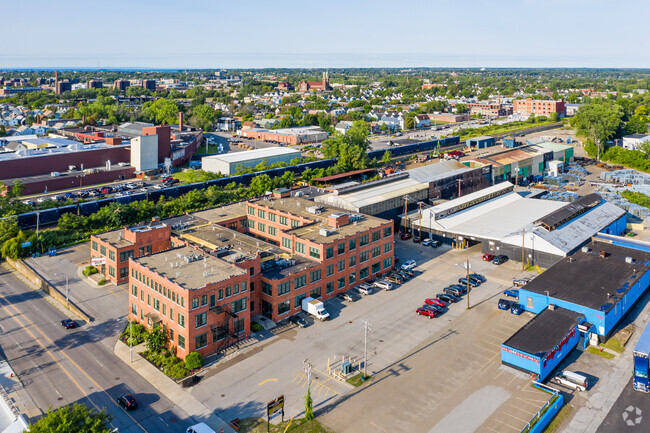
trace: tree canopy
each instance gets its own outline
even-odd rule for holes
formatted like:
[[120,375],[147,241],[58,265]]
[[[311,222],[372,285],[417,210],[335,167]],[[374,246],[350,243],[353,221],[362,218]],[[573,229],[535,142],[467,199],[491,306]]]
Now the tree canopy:
[[602,152],[607,141],[614,137],[617,133],[622,125],[622,120],[624,113],[621,106],[613,104],[589,104],[580,108],[573,120],[574,125],[577,129],[578,134],[588,137],[594,142],[598,149],[597,154],[597,160]]
[[323,153],[326,158],[338,158],[337,163],[335,167],[338,172],[342,172],[368,168],[370,161],[367,153],[369,144],[369,127],[364,121],[355,121],[345,134],[338,134],[333,137],[328,139],[323,142]]
[[88,409],[85,405],[76,403],[72,406],[64,406],[55,410],[48,410],[47,415],[40,419],[35,424],[30,424],[29,433],[68,433],[72,432],[79,433],[110,433],[110,422],[113,417],[104,410],[98,412],[93,409]]

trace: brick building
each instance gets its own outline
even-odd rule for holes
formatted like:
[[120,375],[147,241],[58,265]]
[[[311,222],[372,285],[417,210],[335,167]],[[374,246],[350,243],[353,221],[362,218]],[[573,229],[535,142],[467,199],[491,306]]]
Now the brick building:
[[549,117],[552,113],[556,113],[560,116],[564,116],[566,108],[563,100],[558,101],[550,100],[533,100],[531,97],[524,100],[513,100],[513,111],[518,114],[525,115],[545,116]]
[[114,81],[113,88],[118,90],[121,91],[125,91],[130,85],[130,80],[125,80],[119,79]]
[[169,249],[171,244],[171,229],[169,225],[160,222],[159,218],[155,218],[147,224],[123,228],[91,236],[91,259],[103,259],[104,263],[96,266],[100,273],[108,280],[117,284],[125,283],[128,279],[129,270],[129,258],[135,258]]
[[303,81],[298,84],[298,92],[305,93],[311,91],[329,91],[333,88],[330,86],[328,73],[324,71],[322,81],[311,82]]
[[254,128],[238,130],[237,135],[241,137],[254,139],[262,141],[268,141],[292,145],[321,142],[328,138],[328,134],[318,126],[304,126],[300,127],[286,128],[273,130],[265,129],[258,129]]
[[469,111],[470,115],[481,115],[487,117],[502,117],[510,115],[513,112],[512,107],[506,105],[499,102],[493,103],[485,102],[487,103],[468,103],[466,104]]
[[156,80],[154,79],[145,79],[141,81],[141,87],[150,91],[155,92],[156,90]]

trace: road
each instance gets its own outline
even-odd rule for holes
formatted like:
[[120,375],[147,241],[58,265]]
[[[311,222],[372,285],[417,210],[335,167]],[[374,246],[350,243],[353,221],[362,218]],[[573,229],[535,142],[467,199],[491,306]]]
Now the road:
[[[634,390],[631,377],[627,384],[598,429],[597,433],[616,433],[620,432],[639,433],[647,433],[650,429],[650,399],[648,394]],[[632,375],[632,371],[630,371],[630,376]]]
[[[35,404],[45,413],[49,407],[54,408],[77,402],[98,409],[105,408],[113,417],[111,425],[123,433],[150,432],[181,432],[193,423],[186,413],[177,408],[151,385],[115,356],[101,341],[106,338],[106,323],[98,322],[88,325],[78,322],[81,326],[70,330],[62,328],[59,322],[67,316],[26,285],[3,263],[0,267],[0,344],[5,356],[13,369],[19,376]],[[138,401],[139,407],[128,413],[116,404],[115,397],[126,392],[132,393]]]

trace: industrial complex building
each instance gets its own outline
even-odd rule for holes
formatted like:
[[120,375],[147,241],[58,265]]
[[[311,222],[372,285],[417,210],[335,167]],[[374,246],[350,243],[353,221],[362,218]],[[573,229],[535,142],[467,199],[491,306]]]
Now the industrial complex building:
[[288,145],[294,145],[320,142],[328,138],[328,133],[318,126],[305,126],[299,127],[272,130],[255,128],[238,130],[237,135],[244,138],[250,138],[263,141],[267,141],[279,143],[284,143]]
[[288,164],[292,159],[301,158],[301,151],[294,149],[283,147],[269,147],[259,149],[218,155],[204,156],[201,161],[203,170],[214,173],[219,173],[229,175],[237,173],[238,169],[242,169],[253,168],[262,163],[267,166],[277,163],[284,163]]

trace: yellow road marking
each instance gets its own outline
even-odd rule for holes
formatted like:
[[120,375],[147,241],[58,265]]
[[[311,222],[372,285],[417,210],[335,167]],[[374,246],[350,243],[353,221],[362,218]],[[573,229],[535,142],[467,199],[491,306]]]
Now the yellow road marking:
[[258,386],[260,386],[268,382],[272,381],[277,382],[277,379],[275,378],[271,378],[273,379],[268,379],[263,381],[258,384]]
[[[6,299],[4,295],[0,294],[0,298],[4,302],[2,306],[8,314],[11,314],[5,305],[8,305],[33,326],[50,344],[58,349],[60,353],[64,356],[84,375],[112,401],[116,406],[120,407],[110,395],[91,377],[61,349],[37,326],[24,314],[14,305],[9,303]],[[12,316],[34,339],[42,348],[48,352],[52,358],[66,373],[75,384],[99,411],[100,410],[90,398],[86,392],[80,386],[69,373],[54,357],[50,352],[13,314]],[[148,431],[136,420],[128,412],[124,411],[124,413],[144,431],[148,433]]]

